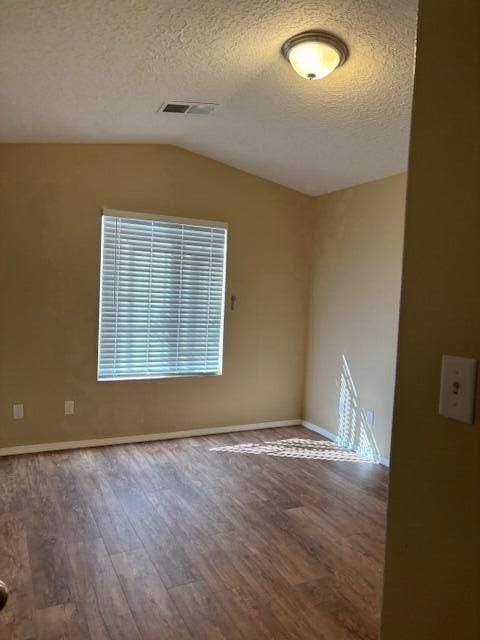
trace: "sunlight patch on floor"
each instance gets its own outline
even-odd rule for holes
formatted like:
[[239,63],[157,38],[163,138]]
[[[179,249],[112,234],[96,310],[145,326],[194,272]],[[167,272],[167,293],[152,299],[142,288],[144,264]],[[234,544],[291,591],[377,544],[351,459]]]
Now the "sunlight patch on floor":
[[268,441],[261,443],[249,443],[243,444],[222,446],[211,448],[210,451],[218,452],[237,453],[260,455],[265,455],[277,457],[299,458],[317,460],[373,463],[374,461],[369,458],[365,459],[358,453],[354,451],[346,449],[335,442],[297,438],[292,438],[275,441]]

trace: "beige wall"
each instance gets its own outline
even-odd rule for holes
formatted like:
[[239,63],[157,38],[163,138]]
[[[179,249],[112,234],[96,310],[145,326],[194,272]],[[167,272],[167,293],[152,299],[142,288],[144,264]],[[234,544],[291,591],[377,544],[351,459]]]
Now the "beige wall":
[[[359,406],[375,410],[374,432],[381,455],[388,457],[392,404],[405,177],[397,176],[314,199],[177,148],[151,145],[0,145],[0,213],[3,225],[0,240],[0,274],[4,304],[0,320],[0,446],[161,432],[300,418],[304,407],[304,363],[308,353],[304,418],[335,433],[338,421],[338,381],[343,353],[346,357],[359,394]],[[182,216],[226,220],[230,227],[226,300],[234,292],[238,301],[235,311],[226,308],[224,376],[97,383],[96,374],[100,210],[103,206],[127,210],[161,212]],[[307,312],[310,270],[310,249],[313,229],[314,242],[310,318]],[[25,403],[25,420],[13,421],[12,403]],[[75,416],[63,415],[63,400],[75,399]],[[307,320],[312,326],[307,350],[305,340]]]
[[382,457],[389,458],[397,336],[404,219],[406,175],[399,175],[319,197],[316,202],[317,213],[314,238],[305,401],[305,419],[335,434],[342,431],[339,418],[339,402],[343,377],[348,385],[349,370],[353,385],[348,392],[352,397],[357,393],[357,436],[362,427],[369,433],[366,423],[361,426],[361,408],[374,410],[374,423],[369,438],[375,440]]
[[[382,640],[478,640],[480,636],[480,456],[480,399],[477,395],[477,420],[472,426],[437,415],[441,354],[480,358],[480,5],[477,0],[420,0],[419,29],[406,212],[404,265],[399,335],[398,365],[393,428],[391,483],[388,524]],[[452,43],[461,43],[461,52],[452,50]]]
[[[308,268],[308,247],[311,225],[311,200],[306,196],[185,151],[170,146],[79,145],[1,145],[0,150],[0,274],[2,293],[0,328],[0,446],[179,430],[298,418],[302,413]],[[104,207],[138,211],[164,212],[179,216],[224,220],[230,224],[227,296],[234,292],[238,300],[235,312],[226,312],[224,376],[96,383],[100,208]],[[12,420],[12,405],[16,400],[25,402],[25,420]],[[75,416],[63,416],[63,399],[75,399]]]

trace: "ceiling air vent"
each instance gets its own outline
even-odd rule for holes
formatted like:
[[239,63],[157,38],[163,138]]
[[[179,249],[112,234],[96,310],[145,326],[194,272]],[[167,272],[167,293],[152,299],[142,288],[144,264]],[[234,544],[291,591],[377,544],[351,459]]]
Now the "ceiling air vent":
[[182,114],[207,115],[214,111],[218,104],[212,103],[186,102],[165,102],[159,107],[158,112],[169,113]]

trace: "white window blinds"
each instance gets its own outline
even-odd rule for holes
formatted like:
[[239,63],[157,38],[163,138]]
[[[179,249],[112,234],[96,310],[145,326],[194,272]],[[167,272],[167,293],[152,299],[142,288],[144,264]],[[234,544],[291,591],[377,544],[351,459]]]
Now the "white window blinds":
[[222,370],[223,323],[227,230],[223,223],[164,217],[103,210],[101,237],[102,256],[101,263],[98,368],[98,380],[150,378],[202,374],[220,374]]

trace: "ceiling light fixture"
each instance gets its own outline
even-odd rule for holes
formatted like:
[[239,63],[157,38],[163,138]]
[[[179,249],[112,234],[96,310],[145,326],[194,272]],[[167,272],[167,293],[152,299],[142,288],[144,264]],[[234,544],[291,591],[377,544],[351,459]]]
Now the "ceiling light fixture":
[[348,47],[342,40],[331,34],[323,31],[308,31],[296,35],[288,39],[281,48],[282,53],[299,75],[310,80],[317,80],[325,77],[331,73],[338,67],[344,64],[349,54]]

